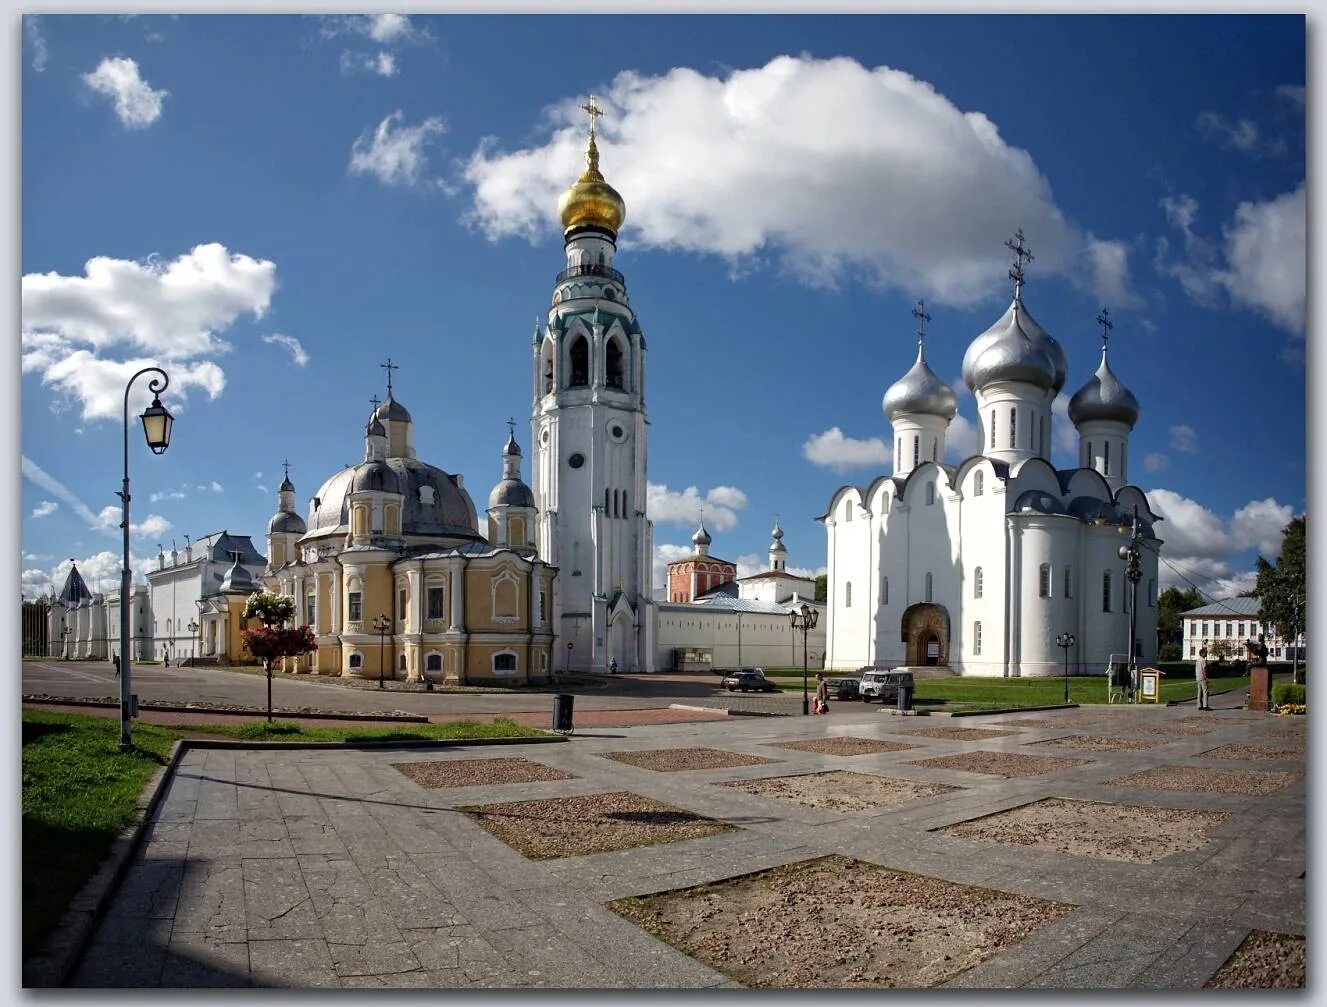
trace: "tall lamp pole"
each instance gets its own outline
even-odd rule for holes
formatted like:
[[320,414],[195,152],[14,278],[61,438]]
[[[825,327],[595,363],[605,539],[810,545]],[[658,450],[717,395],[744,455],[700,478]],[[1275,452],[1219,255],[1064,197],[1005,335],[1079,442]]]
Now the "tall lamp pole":
[[1126,561],[1125,577],[1129,581],[1130,599],[1128,652],[1128,660],[1130,671],[1130,685],[1131,695],[1136,695],[1138,682],[1136,642],[1137,598],[1138,585],[1141,578],[1141,549],[1139,543],[1140,536],[1137,505],[1134,505],[1130,542],[1119,547],[1118,554],[1120,558]]
[[190,662],[190,667],[195,667],[195,654],[197,638],[197,632],[199,628],[199,624],[195,620],[191,620],[187,627],[191,635]]
[[149,367],[140,370],[131,377],[125,387],[123,410],[123,485],[119,495],[122,501],[123,557],[120,598],[120,724],[121,728],[120,749],[123,753],[132,750],[130,723],[131,704],[130,681],[130,666],[132,658],[131,633],[132,573],[130,562],[130,495],[128,433],[128,402],[132,385],[137,378],[148,373],[160,374],[160,379],[150,378],[148,386],[155,398],[141,416],[147,443],[153,454],[162,454],[169,445],[174,416],[160,402],[160,394],[168,386],[169,376],[160,367]]
[[1069,704],[1069,682],[1068,659],[1069,650],[1075,645],[1076,639],[1073,634],[1067,633],[1060,633],[1056,639],[1056,645],[1062,648],[1064,652],[1064,703]]
[[804,603],[799,608],[792,609],[789,614],[791,625],[794,631],[800,630],[803,636],[803,695],[802,712],[804,716],[809,715],[808,674],[807,651],[807,636],[810,630],[816,626],[819,612]]
[[382,689],[384,685],[384,653],[385,635],[391,625],[391,620],[383,613],[373,619],[371,626],[380,634],[380,663],[378,688]]

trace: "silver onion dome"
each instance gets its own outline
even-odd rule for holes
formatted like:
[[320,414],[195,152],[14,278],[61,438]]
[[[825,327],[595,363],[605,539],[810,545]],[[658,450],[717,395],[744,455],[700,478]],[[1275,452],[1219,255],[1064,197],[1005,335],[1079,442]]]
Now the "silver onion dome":
[[1084,422],[1095,420],[1107,420],[1122,423],[1132,429],[1136,423],[1139,415],[1139,406],[1136,397],[1110,370],[1104,347],[1101,362],[1094,375],[1071,397],[1068,407],[1068,415],[1075,428]]
[[290,533],[301,535],[306,533],[306,525],[303,519],[296,513],[285,511],[279,511],[270,519],[268,527],[268,534],[277,534]]
[[952,389],[932,372],[924,359],[924,347],[919,343],[917,358],[911,369],[888,389],[882,401],[883,410],[891,423],[899,416],[914,414],[927,414],[953,420],[957,410],[956,397]]
[[220,586],[221,591],[255,590],[256,586],[251,573],[241,565],[237,557],[231,567],[227,571]]
[[1056,392],[1062,388],[1067,376],[1067,360],[1060,344],[1036,322],[1018,297],[992,326],[970,344],[963,358],[962,375],[967,386],[974,391],[994,381],[1021,381]]
[[510,507],[532,508],[536,506],[533,492],[530,487],[518,478],[504,478],[492,490],[489,497],[488,504],[490,509],[502,505]]
[[395,400],[390,391],[387,399],[379,404],[374,414],[378,419],[394,421],[410,422],[412,418],[408,410],[399,402]]
[[698,546],[708,546],[712,543],[712,539],[705,527],[702,521],[699,527],[692,537],[692,543]]

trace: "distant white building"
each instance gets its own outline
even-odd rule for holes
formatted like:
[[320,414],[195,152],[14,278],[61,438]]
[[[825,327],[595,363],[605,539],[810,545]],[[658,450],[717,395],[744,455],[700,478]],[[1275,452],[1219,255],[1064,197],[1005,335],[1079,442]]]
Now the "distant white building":
[[1269,660],[1292,661],[1298,648],[1300,661],[1305,657],[1305,635],[1302,631],[1293,642],[1280,637],[1272,626],[1263,624],[1259,619],[1260,602],[1257,598],[1235,597],[1222,600],[1185,612],[1182,616],[1182,647],[1186,659],[1196,659],[1200,648],[1208,647],[1210,659],[1213,645],[1222,641],[1230,646],[1230,660],[1245,659],[1247,652],[1245,644],[1263,634]]
[[1058,471],[1051,463],[1052,403],[1067,379],[1067,360],[1060,344],[1032,318],[1021,296],[1025,250],[1019,233],[1013,302],[1001,318],[969,344],[962,363],[963,378],[976,397],[982,451],[955,466],[944,463],[947,431],[956,413],[955,393],[928,368],[924,353],[924,311],[915,365],[884,395],[883,408],[893,428],[893,471],[864,486],[843,486],[834,493],[825,514],[829,570],[827,668],[940,665],[966,675],[1018,677],[1062,675],[1065,654],[1054,642],[1061,632],[1077,638],[1067,658],[1072,673],[1101,672],[1111,655],[1128,647],[1130,590],[1118,549],[1129,540],[1134,514],[1140,526],[1142,567],[1135,634],[1140,662],[1154,660],[1158,550],[1154,515],[1142,491],[1128,483],[1128,440],[1139,413],[1138,401],[1110,370],[1103,336],[1100,366],[1071,399],[1068,414],[1078,433],[1080,467]]
[[[173,549],[167,554],[159,548],[156,569],[147,574],[151,623],[151,658],[178,663],[191,657],[236,660],[243,657],[231,638],[227,609],[222,597],[223,584],[232,588],[237,578],[248,593],[259,589],[256,579],[265,571],[266,559],[256,549],[248,535],[236,535],[223,530],[186,543],[184,551]],[[227,574],[238,564],[236,574],[227,582]]]

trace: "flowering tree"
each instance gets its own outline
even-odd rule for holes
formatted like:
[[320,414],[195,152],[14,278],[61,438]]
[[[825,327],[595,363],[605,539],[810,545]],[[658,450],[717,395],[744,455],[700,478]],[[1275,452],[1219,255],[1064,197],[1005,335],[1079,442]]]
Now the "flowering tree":
[[295,603],[293,598],[258,590],[247,599],[242,615],[245,620],[255,619],[261,624],[256,628],[242,630],[241,634],[244,646],[253,657],[263,661],[267,679],[267,719],[272,721],[271,681],[274,662],[285,657],[295,657],[314,652],[317,646],[311,626],[291,627],[285,625],[294,617]]

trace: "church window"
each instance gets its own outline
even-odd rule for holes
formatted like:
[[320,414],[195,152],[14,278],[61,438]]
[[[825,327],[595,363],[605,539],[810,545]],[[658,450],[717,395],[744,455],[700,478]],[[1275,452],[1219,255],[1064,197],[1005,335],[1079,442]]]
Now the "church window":
[[572,343],[570,350],[570,356],[571,372],[569,384],[572,387],[582,387],[589,384],[589,343],[582,334],[576,337]]
[[896,439],[896,450],[895,455],[896,461],[902,454],[902,444],[901,437]]
[[935,484],[932,482],[928,482],[926,488],[926,501],[927,505],[933,505],[935,501]]
[[609,340],[605,358],[606,368],[606,385],[611,388],[620,389],[624,388],[624,358],[619,340],[614,338]]
[[996,413],[993,408],[990,413],[990,427],[989,446],[991,449],[995,449],[996,439]]
[[845,608],[852,606],[852,585],[850,581],[845,583]]
[[1092,442],[1088,441],[1086,447],[1086,453],[1084,461],[1084,467],[1090,467],[1093,462]]
[[405,622],[406,618],[408,599],[408,593],[405,588],[401,588],[398,592],[397,601],[397,613],[396,617],[398,621]]
[[1042,563],[1039,568],[1039,596],[1046,598],[1051,597],[1051,568],[1049,563]]
[[407,672],[408,670],[407,654],[403,653],[398,656],[398,670],[402,672]]
[[438,653],[430,653],[426,658],[426,663],[425,670],[433,672],[442,672],[442,655]]
[[347,620],[353,622],[358,622],[362,620],[362,594],[358,591],[350,591],[347,597]]
[[975,473],[974,482],[974,496],[981,496],[984,492],[984,472],[979,470]]
[[979,599],[983,597],[984,585],[983,567],[979,566],[974,569],[974,598]]
[[543,394],[547,395],[554,391],[554,367],[550,340],[546,340],[544,345],[543,362]]
[[506,652],[493,655],[493,671],[496,673],[514,673],[517,669],[517,658],[515,654],[510,652]]
[[1110,476],[1110,442],[1108,441],[1104,443],[1104,475]]
[[982,644],[982,624],[979,620],[974,622],[973,643],[973,651],[974,655],[980,655]]
[[495,620],[513,621],[518,618],[518,585],[515,577],[508,573],[504,573],[494,580],[492,587],[492,610]]
[[1122,477],[1124,476],[1127,471],[1126,458],[1127,444],[1122,443],[1120,449],[1119,470]]
[[933,576],[931,572],[927,572],[925,576],[925,601],[929,603],[933,601]]
[[605,516],[611,517],[616,516],[612,505],[611,492],[608,488],[605,488],[604,493],[604,508]]
[[887,576],[882,578],[881,585],[881,605],[886,607],[889,603],[889,580]]
[[913,465],[914,469],[919,463],[920,443],[920,437],[914,434],[913,453]]
[[1072,585],[1072,566],[1066,566],[1064,569],[1063,594],[1065,598],[1073,598]]
[[931,460],[934,462],[938,462],[938,438],[933,438],[932,452],[932,456]]
[[605,258],[604,254],[601,250],[597,256],[597,264],[601,267],[605,265]]
[[419,501],[421,505],[431,506],[435,504],[436,489],[431,486],[421,486],[419,489]]
[[440,587],[429,587],[426,591],[426,619],[442,619],[444,615],[444,589]]
[[1112,612],[1112,572],[1108,570],[1103,572],[1102,591],[1102,612]]
[[540,624],[543,624],[547,618],[547,593],[542,590],[539,593],[539,606],[538,611]]
[[305,625],[312,626],[316,626],[316,595],[311,592],[306,595],[306,612]]
[[1013,449],[1016,445],[1016,409],[1011,408],[1010,413],[1010,422],[1009,447]]
[[348,664],[351,669],[360,669],[363,665],[363,658],[361,654],[357,653],[353,653],[349,655]]
[[1039,440],[1041,451],[1043,455],[1047,453],[1046,446],[1047,435],[1046,434],[1046,417],[1043,415],[1040,419],[1040,436]]
[[845,501],[845,507],[844,518],[847,523],[853,520],[853,505],[851,500]]

